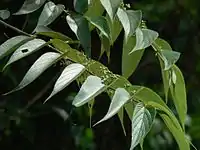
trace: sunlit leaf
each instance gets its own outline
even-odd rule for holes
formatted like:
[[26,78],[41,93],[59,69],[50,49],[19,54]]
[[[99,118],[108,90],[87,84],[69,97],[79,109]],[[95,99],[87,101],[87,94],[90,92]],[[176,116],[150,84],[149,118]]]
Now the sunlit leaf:
[[124,44],[123,46],[122,63],[122,75],[126,78],[130,77],[133,73],[137,67],[143,55],[144,51],[144,49],[139,51],[134,51],[133,53],[129,54],[132,49],[134,48],[135,44],[135,37],[131,36],[126,44],[124,40]]
[[154,108],[148,108],[144,107],[142,103],[138,103],[135,107],[132,120],[132,135],[131,146],[130,150],[133,150],[144,138],[150,130],[153,123],[153,121],[155,117],[156,112]]
[[53,96],[64,89],[66,87],[77,78],[78,78],[85,69],[86,68],[82,65],[77,63],[72,63],[74,64],[71,64],[65,68],[60,76],[57,80],[55,84],[52,92],[49,97],[45,100],[45,102],[51,98]]
[[123,1],[121,0],[100,0],[101,3],[107,12],[112,22],[113,22],[115,16],[120,5]]
[[59,39],[65,41],[72,41],[72,39],[65,35],[61,33],[53,31],[50,31],[46,32],[38,32],[35,34],[40,35],[41,35],[49,37],[55,39]]
[[86,80],[81,87],[80,91],[78,93],[74,99],[73,104],[74,106],[79,107],[85,104],[91,100],[102,92],[103,92],[105,86],[102,82],[102,81],[99,77],[95,76],[89,76]]
[[87,11],[88,5],[88,0],[74,0],[73,4],[74,2],[74,9],[75,7],[76,12],[83,13]]
[[15,14],[16,15],[28,14],[33,12],[40,8],[45,2],[47,0],[25,0],[24,4],[22,6]]
[[163,50],[161,52],[162,58],[164,62],[164,67],[165,65],[164,70],[167,70],[171,68],[178,60],[180,56],[180,53],[175,51]]
[[10,58],[8,62],[7,63],[4,68],[18,60],[23,58],[29,55],[45,46],[46,42],[44,40],[38,39],[34,39],[30,41],[29,41],[23,45],[20,46],[13,54]]
[[129,53],[131,53],[135,51],[144,49],[150,46],[158,37],[158,33],[154,31],[149,29],[145,29],[137,28],[136,31],[136,44],[132,51]]
[[124,89],[123,88],[120,88],[116,89],[115,93],[112,99],[109,109],[107,113],[104,117],[105,118],[101,119],[101,120],[95,124],[98,124],[102,122],[107,120],[116,114],[117,114],[117,113],[123,106],[129,99],[130,101],[130,96],[128,92]]
[[93,25],[100,30],[103,35],[105,35],[109,40],[110,38],[110,29],[106,18],[102,16],[98,16],[100,17],[96,17],[88,18],[87,16],[87,18],[92,25]]
[[25,87],[31,83],[36,79],[47,69],[60,57],[60,54],[58,53],[53,52],[50,52],[43,54],[41,57],[36,60],[36,61],[31,67],[25,75],[24,77],[17,87],[12,91],[10,92],[13,92],[21,89]]
[[0,18],[2,18],[4,20],[9,18],[10,16],[10,11],[6,10],[0,10]]
[[186,90],[184,78],[182,74],[182,73],[178,67],[174,65],[173,68],[172,68],[176,76],[176,81],[174,85],[174,86],[171,87],[171,92],[175,106],[179,116],[181,123],[181,124],[184,128],[184,125],[187,113],[187,105]]
[[59,39],[52,39],[51,42],[53,45],[55,47],[63,53],[65,53],[70,49],[72,48],[68,45],[68,44],[63,41]]
[[4,42],[1,46],[0,44],[0,59],[1,59],[6,56],[13,52],[15,50],[21,45],[28,41],[28,39],[31,39],[27,36],[15,36],[17,37],[13,37]]
[[61,4],[55,5],[53,2],[49,1],[51,2],[46,3],[42,12],[40,16],[38,21],[37,26],[47,26],[53,22],[63,11],[65,8],[65,6]]
[[76,35],[84,49],[86,54],[89,56],[91,55],[91,38],[88,22],[83,16],[78,15],[74,15],[72,16],[68,15],[66,18],[67,22],[71,29]]
[[119,7],[117,14],[118,17],[124,29],[125,33],[125,43],[127,42],[129,37],[134,35],[134,34],[136,30],[139,26],[141,22],[142,16],[142,12],[139,10],[135,11],[131,10],[127,10],[120,8]]

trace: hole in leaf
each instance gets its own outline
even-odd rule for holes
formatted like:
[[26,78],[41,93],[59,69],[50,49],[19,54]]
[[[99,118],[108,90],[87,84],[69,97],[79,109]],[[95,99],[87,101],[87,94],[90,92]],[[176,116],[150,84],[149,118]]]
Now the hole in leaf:
[[22,53],[24,53],[28,52],[28,49],[24,49],[20,51],[22,51]]

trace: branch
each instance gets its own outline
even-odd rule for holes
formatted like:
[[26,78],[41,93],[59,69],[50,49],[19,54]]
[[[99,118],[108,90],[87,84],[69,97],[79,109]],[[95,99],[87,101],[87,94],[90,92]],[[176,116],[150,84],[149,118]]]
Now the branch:
[[2,20],[0,20],[0,24],[1,24],[17,32],[25,35],[28,36],[32,37],[33,35],[27,33],[11,25],[7,23]]

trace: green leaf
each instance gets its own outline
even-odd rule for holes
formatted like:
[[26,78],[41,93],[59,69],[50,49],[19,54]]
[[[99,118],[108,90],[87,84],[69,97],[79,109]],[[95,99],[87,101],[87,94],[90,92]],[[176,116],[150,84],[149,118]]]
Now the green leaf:
[[19,15],[28,14],[33,12],[37,10],[44,4],[46,0],[25,0],[25,1],[21,8],[15,13],[13,14],[15,15]]
[[186,90],[185,85],[184,78],[180,70],[177,66],[174,65],[173,68],[172,68],[176,76],[176,81],[173,87],[171,87],[171,91],[174,103],[179,116],[179,118],[181,122],[182,127],[184,128],[184,125],[187,113],[187,105]]
[[101,3],[107,12],[112,22],[113,22],[115,16],[119,7],[123,1],[121,0],[100,0]]
[[178,52],[166,50],[162,50],[161,53],[162,58],[164,62],[164,70],[169,70],[178,60],[180,56],[180,53]]
[[76,63],[72,63],[74,64],[71,64],[64,69],[60,76],[57,80],[55,84],[52,92],[49,97],[45,100],[45,102],[47,101],[53,96],[64,89],[66,87],[72,82],[78,78],[83,72],[84,70],[85,72],[85,67],[83,65]]
[[134,34],[136,30],[139,26],[141,22],[142,16],[142,12],[139,10],[135,11],[131,10],[127,10],[120,8],[119,7],[117,14],[118,17],[124,29],[125,33],[125,43],[127,42],[129,37],[134,35]]
[[138,103],[135,107],[132,120],[132,135],[131,146],[130,150],[132,150],[141,142],[142,142],[145,137],[150,130],[154,120],[156,113],[155,109],[153,108],[145,108],[142,103]]
[[100,120],[100,121],[95,124],[95,125],[107,120],[116,114],[117,114],[117,113],[123,106],[129,99],[130,101],[130,96],[128,92],[123,88],[117,88],[111,102],[109,109],[107,113],[104,117],[104,118]]
[[115,18],[112,23],[110,19],[107,14],[106,18],[108,22],[110,30],[110,32],[111,36],[110,34],[111,40],[111,45],[113,45],[120,33],[122,29],[122,26],[118,18]]
[[120,109],[117,114],[118,114],[119,119],[121,123],[122,128],[125,136],[126,136],[126,132],[124,124],[124,108],[123,107],[121,108]]
[[20,46],[13,54],[10,58],[6,65],[5,65],[4,69],[9,65],[20,59],[21,59],[27,56],[40,49],[46,45],[46,42],[44,40],[38,39],[34,39],[30,41],[29,41],[26,43]]
[[37,33],[42,32],[53,32],[53,30],[49,28],[48,27],[43,25],[40,25],[36,27],[34,31],[35,32]]
[[[158,56],[161,68],[162,77],[164,89],[165,95],[165,100],[167,103],[168,99],[168,95],[170,84],[170,75],[169,71],[164,70],[164,65],[163,60],[159,57]],[[164,40],[160,38],[157,38],[155,41],[155,45],[156,47],[152,47],[155,49],[156,48],[156,51],[161,51],[162,49],[171,50],[172,50],[171,46]]]
[[74,15],[72,16],[68,15],[66,18],[67,22],[71,29],[76,35],[78,39],[83,47],[84,50],[87,55],[87,56],[91,56],[91,38],[88,22],[83,16],[78,15]]
[[[65,7],[65,6],[60,4],[56,5],[52,2],[51,1],[47,3],[46,3],[42,12],[40,16],[38,21],[37,26],[47,26],[53,22],[59,15],[60,17],[60,14],[64,11]],[[34,32],[36,30],[35,28]]]
[[78,93],[74,99],[73,104],[74,106],[79,107],[83,105],[91,100],[102,92],[103,92],[105,86],[102,82],[102,81],[99,77],[95,76],[89,76],[86,80],[81,87],[80,91]]
[[134,52],[135,51],[144,49],[150,46],[158,37],[158,33],[152,30],[146,29],[137,28],[136,31],[136,44],[132,51],[130,53]]
[[106,52],[108,59],[108,63],[110,60],[110,42],[108,38],[102,34],[99,35],[101,42],[101,52],[99,58],[101,58],[104,53],[105,52]]
[[143,55],[144,51],[144,49],[139,51],[134,51],[133,53],[129,54],[132,49],[134,48],[135,44],[135,37],[131,36],[126,44],[124,40],[124,44],[123,46],[122,63],[122,75],[126,78],[130,77],[133,73],[137,67]]
[[13,90],[10,92],[6,94],[8,94],[21,89],[25,87],[31,83],[36,79],[47,69],[54,63],[56,62],[61,55],[58,53],[53,52],[49,52],[44,54],[39,58],[38,58],[34,64],[33,64],[24,77],[17,87]]
[[9,18],[10,16],[10,11],[6,10],[0,10],[0,18],[2,18],[4,20]]
[[17,37],[13,37],[4,42],[1,46],[0,44],[0,59],[1,59],[6,56],[13,52],[14,51],[21,45],[28,41],[29,40],[31,39],[27,36],[15,36]]
[[53,31],[49,31],[47,32],[37,32],[36,35],[41,35],[49,37],[55,39],[59,39],[65,41],[72,41],[72,39],[65,35],[61,33]]
[[[168,126],[169,130],[173,133],[175,129],[175,131],[180,135],[178,136],[182,136],[181,138],[183,139],[184,137],[184,133],[178,121],[172,112],[162,100],[156,93],[151,90],[147,88],[137,86],[133,86],[135,89],[136,90],[134,98],[140,100],[141,100],[147,105],[154,107],[158,110],[159,110],[159,114],[162,114],[163,111],[168,117]],[[184,140],[177,139],[177,135],[175,134],[173,134],[181,150],[189,150],[188,148],[188,144],[186,140]],[[187,149],[183,149],[184,146]],[[181,146],[184,145],[183,147]],[[164,121],[164,118],[163,119]]]
[[55,48],[56,48],[63,53],[69,52],[67,51],[70,49],[72,49],[68,44],[63,41],[59,39],[52,39],[51,42]]
[[90,18],[100,16],[103,14],[104,10],[103,6],[101,4],[100,0],[90,0],[90,3],[88,7],[88,11],[83,15]]
[[128,116],[131,121],[132,119],[132,118],[134,110],[134,106],[132,102],[130,102],[126,104],[125,103],[124,107]]
[[74,5],[75,11],[79,13],[83,13],[87,11],[88,5],[88,0],[74,0]]
[[110,36],[110,29],[106,18],[102,16],[99,16],[97,17],[88,18],[87,16],[88,21],[97,28],[101,31],[101,33],[109,39],[111,39]]
[[178,144],[180,150],[190,150],[190,145],[186,137],[185,136],[184,132],[180,131],[172,122],[169,116],[164,113],[160,113],[160,115],[164,122],[171,132]]

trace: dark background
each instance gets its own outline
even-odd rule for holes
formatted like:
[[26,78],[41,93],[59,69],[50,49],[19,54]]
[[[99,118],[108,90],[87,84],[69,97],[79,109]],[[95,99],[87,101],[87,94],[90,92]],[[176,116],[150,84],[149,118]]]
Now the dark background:
[[[23,90],[7,96],[0,96],[0,108],[5,109],[5,113],[0,113],[0,149],[5,149],[56,150],[128,150],[130,145],[130,124],[126,115],[125,120],[125,124],[128,136],[124,136],[119,120],[115,117],[91,129],[89,125],[89,120],[88,107],[86,106],[76,109],[71,106],[72,99],[78,90],[78,86],[74,83],[57,95],[52,98],[47,104],[43,105],[43,101],[51,90],[52,86],[49,86],[47,93],[29,108],[24,110],[27,105],[46,85],[54,83],[62,68],[62,64],[57,64],[45,72],[40,78]],[[143,18],[149,28],[159,32],[160,37],[168,41],[174,50],[181,52],[181,57],[177,64],[183,72],[185,78],[188,98],[188,115],[186,125],[186,131],[196,147],[200,148],[198,141],[200,140],[200,115],[199,111],[200,103],[200,77],[199,79],[200,71],[200,24],[200,6],[197,0],[131,0],[124,1],[130,3],[133,9],[140,9],[143,13]],[[162,87],[162,83],[159,64],[151,49],[147,49],[140,64],[135,73],[128,79],[134,84],[144,85],[153,89],[162,96],[164,95]],[[50,50],[46,48],[18,62],[9,68],[4,73],[0,73],[0,95],[14,88],[34,61],[43,53]],[[171,135],[158,117],[155,122],[152,130],[148,135],[144,143],[144,149],[162,150],[174,149],[178,149]],[[42,8],[37,11],[29,15],[15,16],[10,17],[7,22],[29,33],[33,30],[37,22],[37,20]],[[122,32],[111,51],[111,63],[107,66],[115,73],[121,74],[121,54],[123,33]],[[109,97],[105,94],[98,96],[95,103],[92,121],[93,124],[103,117],[107,110],[109,103]],[[62,32],[75,39],[75,35],[70,30],[65,20],[65,16],[63,15],[53,23],[50,27],[56,31]],[[0,0],[0,9],[8,9],[13,13],[17,11],[23,3],[23,0]],[[11,37],[19,34],[2,25],[0,25],[0,44]],[[96,59],[99,54],[100,44],[97,34],[94,30],[92,33],[92,40],[93,58]],[[53,107],[65,110],[69,115],[69,119],[65,121],[51,109]],[[65,5],[66,9],[73,10],[72,0],[54,0],[55,3],[61,3]],[[3,66],[8,58],[3,59],[5,60],[0,60],[0,67]],[[107,61],[104,55],[100,61],[107,65]],[[169,103],[172,109],[175,107]],[[19,110],[25,111],[19,114]]]

